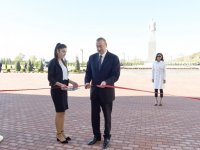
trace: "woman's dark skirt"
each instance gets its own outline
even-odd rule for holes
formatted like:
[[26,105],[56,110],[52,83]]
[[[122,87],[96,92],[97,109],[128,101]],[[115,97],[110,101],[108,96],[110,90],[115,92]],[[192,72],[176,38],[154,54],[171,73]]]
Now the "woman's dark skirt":
[[55,108],[56,112],[65,112],[66,109],[68,109],[68,94],[66,90],[62,90],[59,88],[52,87],[51,90],[51,95]]

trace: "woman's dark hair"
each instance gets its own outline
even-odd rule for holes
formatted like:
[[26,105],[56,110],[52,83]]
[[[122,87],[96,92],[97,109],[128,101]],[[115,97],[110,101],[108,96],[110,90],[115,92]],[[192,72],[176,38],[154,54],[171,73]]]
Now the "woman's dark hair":
[[58,58],[57,54],[57,50],[59,50],[63,48],[67,48],[68,47],[64,44],[58,43],[57,44],[54,51],[54,58],[58,59],[56,58]]
[[160,56],[161,56],[161,60],[164,61],[163,54],[161,53],[157,53],[156,56],[155,61],[157,61],[157,57]]

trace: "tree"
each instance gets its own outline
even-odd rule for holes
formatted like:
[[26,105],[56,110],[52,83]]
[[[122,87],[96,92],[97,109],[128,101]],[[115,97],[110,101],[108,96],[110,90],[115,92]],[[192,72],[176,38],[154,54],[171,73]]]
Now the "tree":
[[80,64],[78,56],[76,58],[75,69],[76,71],[80,71]]
[[28,67],[27,68],[28,72],[34,71],[33,70],[33,66],[30,59],[29,59],[28,63]]
[[6,63],[6,58],[1,58],[1,63],[4,64]]
[[39,64],[39,69],[38,70],[39,72],[43,72],[44,70],[44,65],[42,59]]
[[24,54],[20,53],[15,57],[15,59],[16,63],[17,61],[22,62],[25,56]]
[[7,58],[6,60],[7,64],[12,64],[12,62],[10,58]]
[[30,56],[30,59],[32,63],[35,63],[37,60],[36,56],[32,55],[34,56]]
[[17,61],[15,67],[16,71],[20,71],[21,70],[20,61]]
[[25,70],[27,70],[27,62],[25,62],[24,67]]
[[7,66],[7,61],[5,61],[5,69],[6,71],[8,67]]
[[37,57],[33,55],[31,56],[29,57],[31,58],[29,58],[32,64],[32,67],[38,68],[39,64],[38,62],[40,61],[37,61]]
[[3,64],[4,64],[4,58],[1,58],[0,62]]

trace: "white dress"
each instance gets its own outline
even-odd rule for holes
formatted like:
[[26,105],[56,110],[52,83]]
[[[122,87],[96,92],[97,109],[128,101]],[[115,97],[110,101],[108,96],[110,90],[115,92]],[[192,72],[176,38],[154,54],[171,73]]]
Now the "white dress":
[[159,61],[155,61],[153,64],[152,69],[152,78],[154,81],[154,89],[163,89],[164,87],[163,79],[164,80],[166,80],[166,70],[165,63],[163,61],[157,62]]

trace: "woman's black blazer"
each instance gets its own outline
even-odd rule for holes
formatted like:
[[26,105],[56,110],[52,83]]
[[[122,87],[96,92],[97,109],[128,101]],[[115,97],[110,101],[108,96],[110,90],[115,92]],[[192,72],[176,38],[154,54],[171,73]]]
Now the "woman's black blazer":
[[[48,75],[49,85],[51,86],[55,86],[55,83],[58,82],[65,84],[66,84],[66,81],[63,81],[63,72],[61,67],[57,59],[55,58],[54,58],[49,62],[48,67]],[[68,79],[67,82],[67,86],[69,82],[69,81]]]

